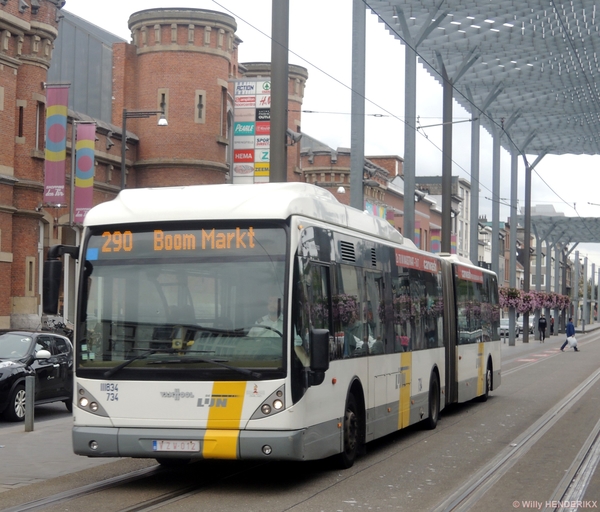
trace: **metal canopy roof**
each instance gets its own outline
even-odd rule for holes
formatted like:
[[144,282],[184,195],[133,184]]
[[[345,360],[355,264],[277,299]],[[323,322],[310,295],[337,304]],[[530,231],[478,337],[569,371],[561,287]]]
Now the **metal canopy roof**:
[[[598,243],[600,240],[600,218],[590,217],[542,216],[531,215],[531,219],[532,233],[542,240],[563,245],[567,245],[571,243]],[[523,224],[523,216],[518,216],[518,223]]]
[[[519,150],[531,154],[600,154],[600,107],[599,72],[600,42],[599,21],[600,0],[502,0],[366,0],[366,4],[385,22],[390,33],[406,42],[415,49],[422,64],[442,84],[441,71],[443,65],[455,88],[454,99],[475,117],[479,117],[484,127],[491,133],[494,125],[505,128],[509,137],[502,137],[502,145],[509,150],[510,138]],[[481,115],[479,109],[497,93],[497,97],[484,110],[489,117]]]

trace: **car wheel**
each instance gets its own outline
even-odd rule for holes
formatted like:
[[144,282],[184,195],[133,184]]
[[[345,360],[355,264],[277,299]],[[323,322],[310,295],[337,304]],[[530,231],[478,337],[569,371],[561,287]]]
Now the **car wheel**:
[[4,412],[4,416],[7,421],[16,422],[23,421],[25,417],[26,394],[24,385],[18,385],[11,392],[8,405]]

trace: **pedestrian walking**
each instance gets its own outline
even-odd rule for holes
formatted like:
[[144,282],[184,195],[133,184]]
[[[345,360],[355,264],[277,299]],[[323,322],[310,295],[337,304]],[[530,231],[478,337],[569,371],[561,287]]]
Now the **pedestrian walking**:
[[540,343],[544,343],[546,331],[547,323],[546,319],[543,313],[542,313],[538,321],[538,328],[540,336]]
[[554,318],[552,315],[550,322],[550,335],[553,336],[554,334]]
[[[559,350],[564,351],[564,348],[567,346],[569,337],[573,337],[575,334],[575,327],[572,321],[572,318],[569,318],[566,327],[566,334],[567,338]],[[573,347],[575,351],[579,351],[576,344]]]

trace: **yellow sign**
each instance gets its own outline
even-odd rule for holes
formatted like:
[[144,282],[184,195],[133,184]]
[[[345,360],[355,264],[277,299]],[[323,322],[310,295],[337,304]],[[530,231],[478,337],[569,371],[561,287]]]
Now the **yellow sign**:
[[269,177],[270,165],[269,163],[265,163],[261,162],[262,163],[255,163],[255,176],[258,176]]

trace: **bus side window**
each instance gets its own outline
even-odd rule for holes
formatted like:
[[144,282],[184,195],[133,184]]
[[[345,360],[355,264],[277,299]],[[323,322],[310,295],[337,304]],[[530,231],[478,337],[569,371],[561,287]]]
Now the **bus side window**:
[[365,329],[364,318],[365,313],[362,309],[362,299],[363,295],[359,271],[357,267],[346,265],[339,265],[337,277],[337,292],[332,298],[335,335],[336,343],[342,346],[342,358],[355,357],[367,354],[364,344]]
[[373,355],[384,354],[383,329],[384,310],[381,298],[382,286],[382,277],[380,273],[369,272],[365,272],[365,285],[367,300],[365,305],[366,309],[366,331],[365,336],[368,346],[368,353]]
[[309,337],[311,329],[326,329],[332,332],[330,321],[331,316],[329,276],[329,267],[309,262],[300,266],[302,274],[298,279],[294,308],[294,325],[298,335],[298,339],[295,343],[298,356],[304,363],[306,367],[310,358],[310,350]]

